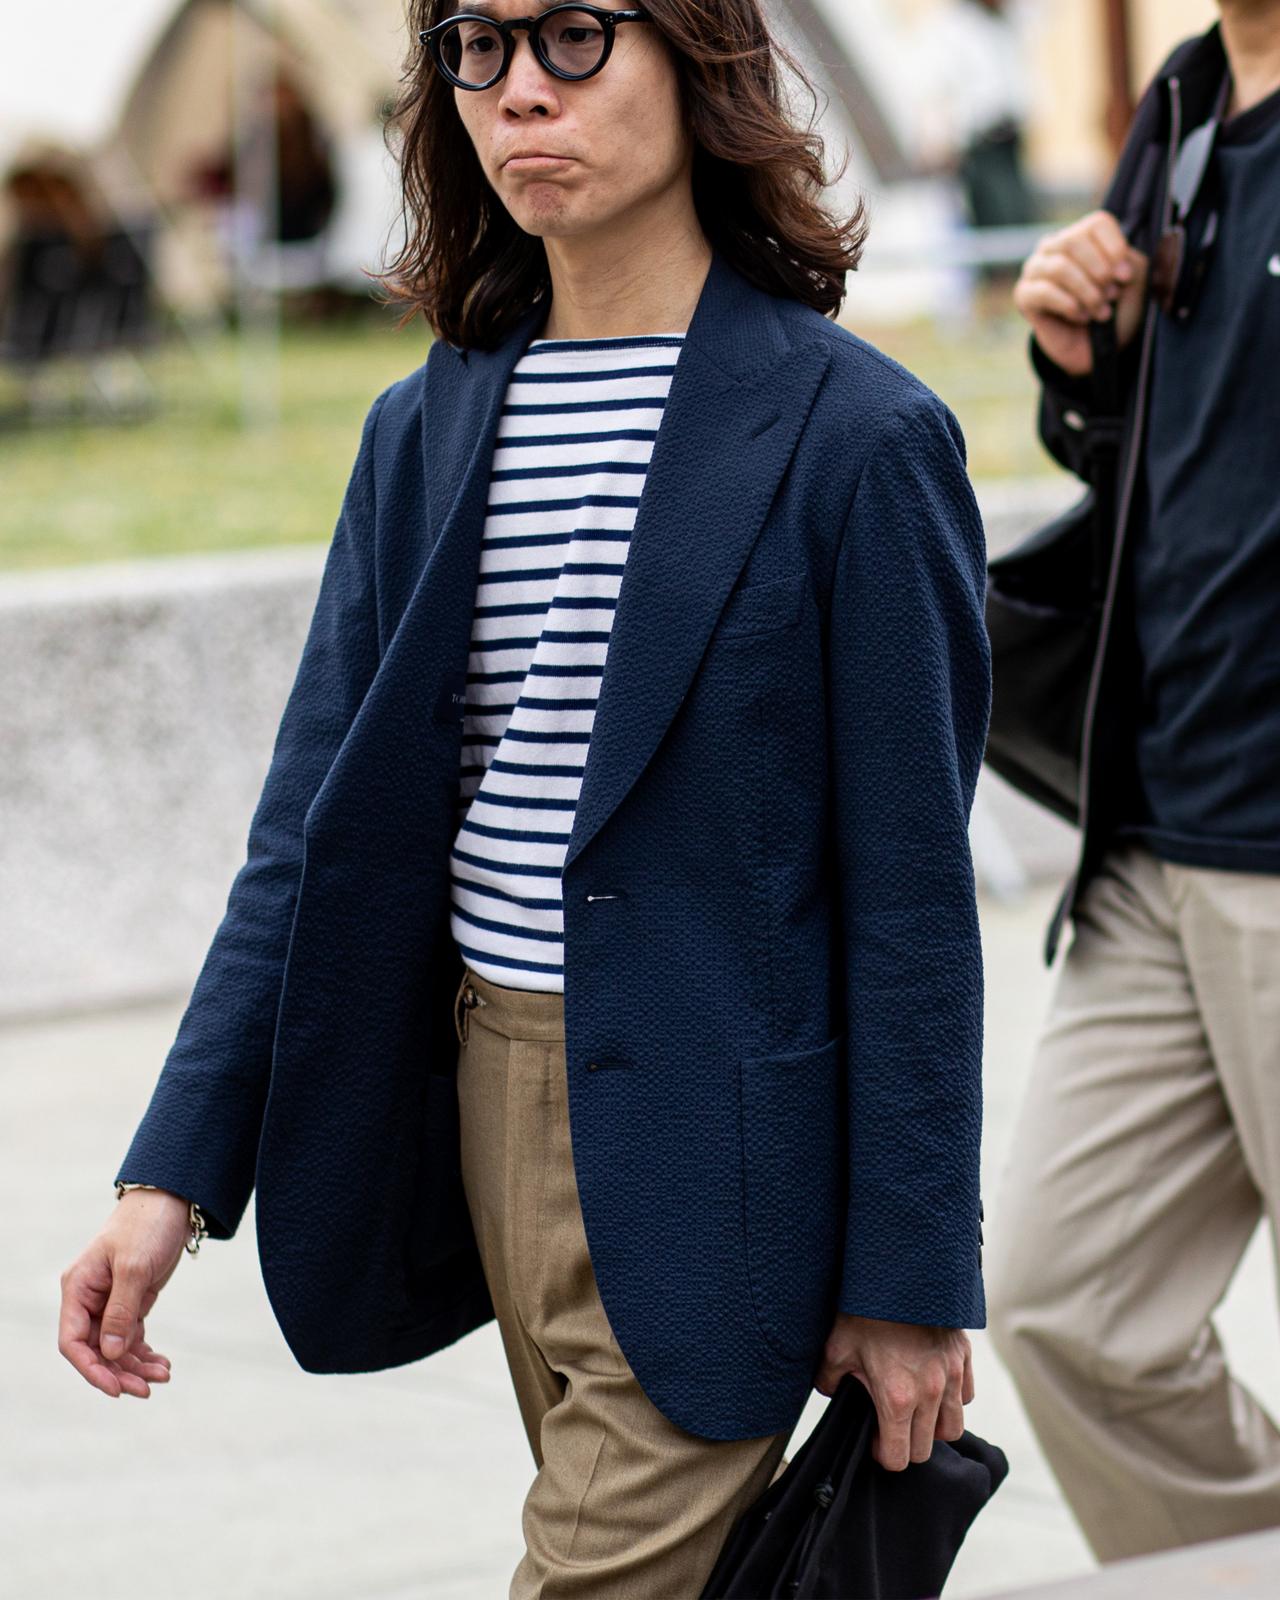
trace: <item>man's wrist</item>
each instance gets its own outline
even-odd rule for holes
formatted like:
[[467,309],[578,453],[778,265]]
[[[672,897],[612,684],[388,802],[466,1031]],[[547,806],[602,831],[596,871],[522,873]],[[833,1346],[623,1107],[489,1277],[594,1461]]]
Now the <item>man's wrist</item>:
[[142,1190],[169,1195],[187,1206],[190,1235],[184,1247],[190,1255],[198,1253],[201,1242],[208,1234],[206,1222],[197,1203],[160,1186],[116,1179],[114,1185],[118,1203],[129,1193]]
[[1086,409],[1092,402],[1094,390],[1092,370],[1079,374],[1071,373],[1048,355],[1033,332],[1029,339],[1029,356],[1035,374],[1042,384],[1067,402]]

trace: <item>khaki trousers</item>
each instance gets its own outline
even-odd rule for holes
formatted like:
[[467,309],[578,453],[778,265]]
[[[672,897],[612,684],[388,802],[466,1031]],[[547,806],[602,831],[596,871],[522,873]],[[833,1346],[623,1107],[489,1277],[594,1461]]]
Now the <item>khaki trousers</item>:
[[462,1166],[464,1188],[536,1472],[521,1513],[526,1549],[510,1583],[509,1600],[697,1600],[734,1519],[784,1468],[788,1433],[722,1442],[691,1434],[665,1418],[642,1391],[613,1335],[597,1291],[578,1200],[570,1139],[562,995],[502,987],[467,969],[455,997]]
[[989,1331],[1015,1382],[1048,1459],[1099,1560],[1110,1560],[1280,1524],[1280,1434],[1270,1416],[1229,1373],[1211,1317],[1262,1214],[1271,1219],[1273,1246],[1280,1188],[1280,877],[1167,865],[1139,846],[1114,850],[1085,891],[1034,1066],[988,1236]]

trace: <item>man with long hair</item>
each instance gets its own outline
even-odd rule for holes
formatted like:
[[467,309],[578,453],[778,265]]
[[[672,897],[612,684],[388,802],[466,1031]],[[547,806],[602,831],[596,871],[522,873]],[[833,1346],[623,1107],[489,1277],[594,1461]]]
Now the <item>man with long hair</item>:
[[920,381],[833,321],[867,224],[826,212],[821,141],[789,120],[783,58],[755,0],[655,0],[643,7],[418,0],[411,21],[422,42],[396,111],[409,229],[388,283],[438,334],[425,363],[372,403],[242,868],[169,1058],[116,1181],[129,1187],[106,1228],[64,1277],[63,1354],[105,1392],[145,1395],[167,1364],[144,1340],[142,1319],[177,1260],[193,1205],[210,1238],[230,1238],[254,1187],[265,1285],[291,1348],[307,1371],[369,1371],[421,1358],[496,1316],[535,1465],[512,1597],[696,1597],[734,1519],[773,1478],[806,1398],[856,1372],[877,1404],[877,1460],[896,1471],[960,1434],[973,1383],[966,1328],[983,1324],[979,1174],[982,963],[967,826],[990,710],[983,533],[955,417]]

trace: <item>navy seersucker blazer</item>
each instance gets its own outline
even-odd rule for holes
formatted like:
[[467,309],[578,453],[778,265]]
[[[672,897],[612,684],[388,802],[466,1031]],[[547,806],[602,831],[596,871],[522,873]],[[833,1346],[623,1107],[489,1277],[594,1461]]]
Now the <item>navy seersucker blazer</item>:
[[[968,826],[991,702],[983,532],[956,418],[904,368],[808,307],[754,287],[717,251],[683,345],[634,528],[563,876],[567,1072],[576,1177],[594,1270],[608,1317],[641,1385],[670,1420],[706,1438],[744,1438],[795,1425],[836,1311],[953,1326],[982,1326],[979,1172],[983,974]],[[202,1203],[212,1238],[233,1236],[252,1191],[264,1285],[290,1349],[308,1372],[368,1371],[413,1362],[493,1317],[458,1174],[453,1002],[463,965],[449,928],[449,854],[456,816],[467,661],[493,439],[509,373],[546,316],[541,306],[491,353],[435,342],[424,364],[377,396],[367,415],[300,663],[230,897],[153,1094],[117,1177],[158,1184]]]

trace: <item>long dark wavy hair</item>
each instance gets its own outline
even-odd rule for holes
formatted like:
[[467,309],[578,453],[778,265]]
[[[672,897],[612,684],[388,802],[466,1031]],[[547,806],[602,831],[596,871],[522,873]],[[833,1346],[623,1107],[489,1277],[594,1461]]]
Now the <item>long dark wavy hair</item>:
[[[825,144],[812,125],[819,98],[803,69],[769,32],[758,0],[645,0],[645,8],[671,49],[679,79],[683,116],[694,146],[693,197],[703,233],[745,277],[769,292],[795,298],[834,318],[844,299],[846,273],[857,267],[869,228],[863,200],[849,217],[834,216],[822,203],[824,191],[844,173],[825,176]],[[492,348],[551,288],[543,241],[520,228],[492,189],[457,111],[453,91],[417,42],[418,33],[458,8],[454,0],[408,0],[410,52],[383,134],[389,142],[399,134],[404,244],[384,272],[369,275],[386,288],[379,302],[406,306],[398,327],[422,313],[436,335],[461,348]],[[813,102],[808,127],[798,126],[788,108],[785,69]]]

